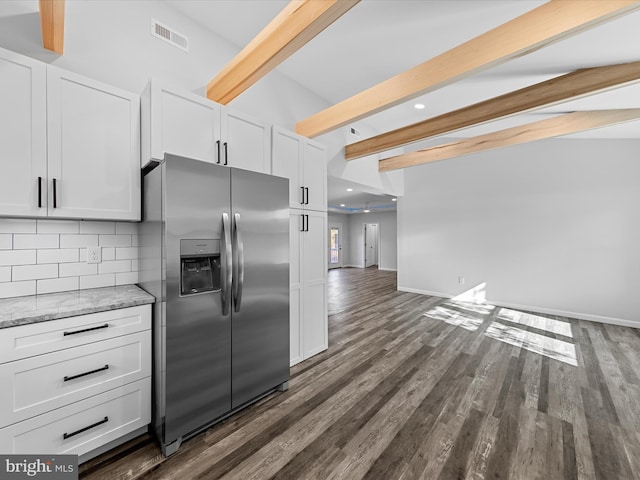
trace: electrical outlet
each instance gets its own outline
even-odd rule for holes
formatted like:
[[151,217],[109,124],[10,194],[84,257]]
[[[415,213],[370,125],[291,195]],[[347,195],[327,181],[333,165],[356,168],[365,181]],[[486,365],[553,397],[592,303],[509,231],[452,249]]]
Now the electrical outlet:
[[458,282],[460,285],[464,285],[465,283],[465,277],[463,276],[458,276]]
[[87,263],[89,264],[93,264],[100,263],[101,261],[101,247],[88,247],[87,250]]

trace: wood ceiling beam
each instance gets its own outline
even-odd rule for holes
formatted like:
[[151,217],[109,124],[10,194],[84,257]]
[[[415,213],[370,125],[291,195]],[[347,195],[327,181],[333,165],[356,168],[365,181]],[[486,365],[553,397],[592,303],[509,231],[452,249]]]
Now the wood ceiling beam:
[[416,97],[443,87],[456,81],[526,54],[602,23],[640,8],[640,2],[636,0],[552,0],[547,3],[389,79],[309,117],[296,124],[296,132],[307,137],[315,137]]
[[345,146],[345,159],[351,160],[443,134],[506,117],[515,114],[525,112],[618,87],[640,80],[640,61],[629,63],[582,69],[518,90],[416,123]]
[[357,4],[361,0],[292,0],[236,57],[229,62],[207,86],[207,98],[226,105],[250,87]]
[[466,155],[478,152],[550,138],[640,119],[640,109],[614,109],[612,110],[599,110],[575,112],[471,138],[385,159],[379,161],[379,171],[384,172]]
[[48,49],[62,55],[64,48],[64,16],[65,0],[39,0],[39,6],[41,25],[42,39],[44,48]]

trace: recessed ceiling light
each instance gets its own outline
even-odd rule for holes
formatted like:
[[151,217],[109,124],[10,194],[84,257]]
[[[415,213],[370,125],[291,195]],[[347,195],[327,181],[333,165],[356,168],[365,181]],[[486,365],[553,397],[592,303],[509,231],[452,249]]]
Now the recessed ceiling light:
[[416,109],[419,109],[420,110],[425,108],[425,105],[421,103],[418,103],[414,105],[415,110]]
[[340,207],[344,207],[347,205],[344,204],[340,204]]
[[369,209],[365,209],[364,212],[364,213],[368,213],[371,211]]
[[347,188],[346,190],[347,192],[351,192],[354,190],[351,188]]
[[395,202],[397,201],[397,198],[392,198],[392,201]]

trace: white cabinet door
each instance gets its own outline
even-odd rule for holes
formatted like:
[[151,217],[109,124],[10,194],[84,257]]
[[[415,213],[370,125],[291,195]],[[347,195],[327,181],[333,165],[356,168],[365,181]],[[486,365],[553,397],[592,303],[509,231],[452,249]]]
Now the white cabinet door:
[[310,210],[327,211],[327,179],[326,150],[324,146],[318,143],[306,139],[303,145],[303,183],[306,190],[306,199],[305,208]]
[[290,178],[290,208],[295,208],[307,210],[327,211],[327,182],[326,149],[322,144],[312,141],[293,132],[274,126],[272,133],[273,148],[272,153],[272,170],[274,175]]
[[303,360],[302,344],[301,315],[301,297],[302,293],[301,272],[301,264],[302,220],[301,211],[290,210],[290,217],[289,239],[290,253],[290,360],[290,366],[294,365]]
[[273,175],[289,178],[290,200],[290,208],[303,208],[303,201],[302,166],[300,160],[302,152],[302,137],[294,133],[276,126],[274,126],[272,132],[272,171]]
[[301,233],[302,243],[302,307],[301,311],[302,321],[302,336],[303,358],[308,358],[328,348],[328,330],[326,282],[327,268],[326,252],[327,212],[305,211],[306,221],[305,231]]
[[162,160],[165,153],[173,154],[219,164],[223,157],[220,136],[220,124],[221,106],[216,103],[190,92],[170,87],[154,79],[150,83],[142,96],[143,115],[142,120],[142,167],[151,159]]
[[48,166],[49,197],[49,217],[83,218],[121,220],[140,220],[140,162],[139,127],[140,113],[139,98],[135,95],[63,70],[48,66],[47,71]]
[[42,63],[0,48],[0,215],[17,216],[47,216],[46,202],[47,197],[46,182],[46,65]]
[[228,107],[224,107],[221,116],[221,136],[223,140],[223,164],[234,167],[264,173],[271,174],[270,149],[270,125],[256,118]]

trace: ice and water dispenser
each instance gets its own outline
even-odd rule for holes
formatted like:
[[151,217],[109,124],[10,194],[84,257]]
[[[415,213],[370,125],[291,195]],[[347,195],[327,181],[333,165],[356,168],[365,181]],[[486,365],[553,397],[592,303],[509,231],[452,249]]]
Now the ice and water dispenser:
[[200,293],[216,291],[220,290],[220,239],[180,239],[180,246],[181,271],[180,282],[180,292],[181,296],[191,295]]

